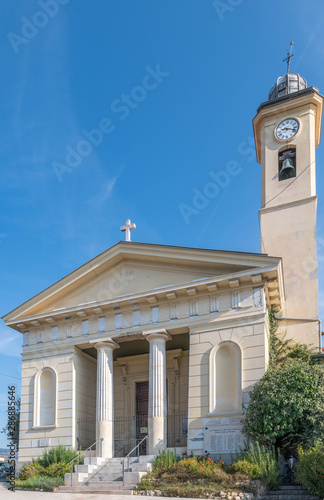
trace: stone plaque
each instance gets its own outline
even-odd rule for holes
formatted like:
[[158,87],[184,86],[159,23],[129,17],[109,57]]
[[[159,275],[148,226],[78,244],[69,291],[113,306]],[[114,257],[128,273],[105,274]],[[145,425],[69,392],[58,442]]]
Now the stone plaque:
[[49,438],[42,438],[44,439],[39,439],[38,442],[38,447],[48,447],[49,445],[49,440],[50,442]]
[[241,418],[233,417],[228,417],[224,418],[216,418],[211,420],[205,425],[204,434],[204,451],[213,454],[229,453],[239,451],[240,447],[243,447],[243,439]]

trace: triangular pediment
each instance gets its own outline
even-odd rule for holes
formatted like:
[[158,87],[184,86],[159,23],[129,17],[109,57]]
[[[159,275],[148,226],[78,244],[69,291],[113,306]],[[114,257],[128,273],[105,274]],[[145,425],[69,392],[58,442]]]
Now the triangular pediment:
[[154,293],[164,288],[194,283],[200,280],[268,266],[271,258],[263,255],[226,252],[178,247],[169,247],[160,245],[126,244],[121,242],[70,274],[10,313],[3,319],[10,321],[43,314],[53,314],[66,310],[83,307],[94,307],[98,304],[125,298],[129,296],[133,298],[147,292]]

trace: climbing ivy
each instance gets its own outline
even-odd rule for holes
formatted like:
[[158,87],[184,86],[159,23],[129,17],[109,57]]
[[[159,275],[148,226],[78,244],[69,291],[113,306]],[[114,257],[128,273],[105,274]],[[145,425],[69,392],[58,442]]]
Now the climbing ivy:
[[286,336],[287,332],[279,333],[278,331],[280,320],[277,319],[278,317],[273,309],[269,309],[269,368],[273,368],[277,366],[281,366],[290,359],[299,359],[307,362],[311,362],[311,357],[315,352],[314,348],[311,345],[298,342],[292,339],[287,339]]

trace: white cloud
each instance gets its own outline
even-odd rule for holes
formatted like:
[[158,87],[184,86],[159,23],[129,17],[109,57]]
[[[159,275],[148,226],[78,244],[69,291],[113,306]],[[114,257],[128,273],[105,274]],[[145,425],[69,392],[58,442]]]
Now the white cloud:
[[88,200],[87,203],[94,206],[94,207],[98,209],[99,208],[111,197],[113,190],[114,187],[118,179],[118,175],[112,178],[112,179],[105,183],[105,184],[98,194],[97,194]]

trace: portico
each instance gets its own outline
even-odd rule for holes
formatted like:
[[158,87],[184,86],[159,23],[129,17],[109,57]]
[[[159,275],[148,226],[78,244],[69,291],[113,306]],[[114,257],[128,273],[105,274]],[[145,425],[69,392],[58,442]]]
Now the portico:
[[[167,446],[167,394],[166,389],[167,385],[166,372],[166,342],[172,338],[166,331],[157,329],[145,333],[145,337],[149,344],[149,393],[148,416],[149,454],[156,454]],[[98,450],[98,456],[109,458],[114,456],[114,398],[113,365],[113,351],[120,346],[110,338],[106,340],[95,344],[98,353],[97,358],[97,388],[96,411],[96,441],[100,443]]]

